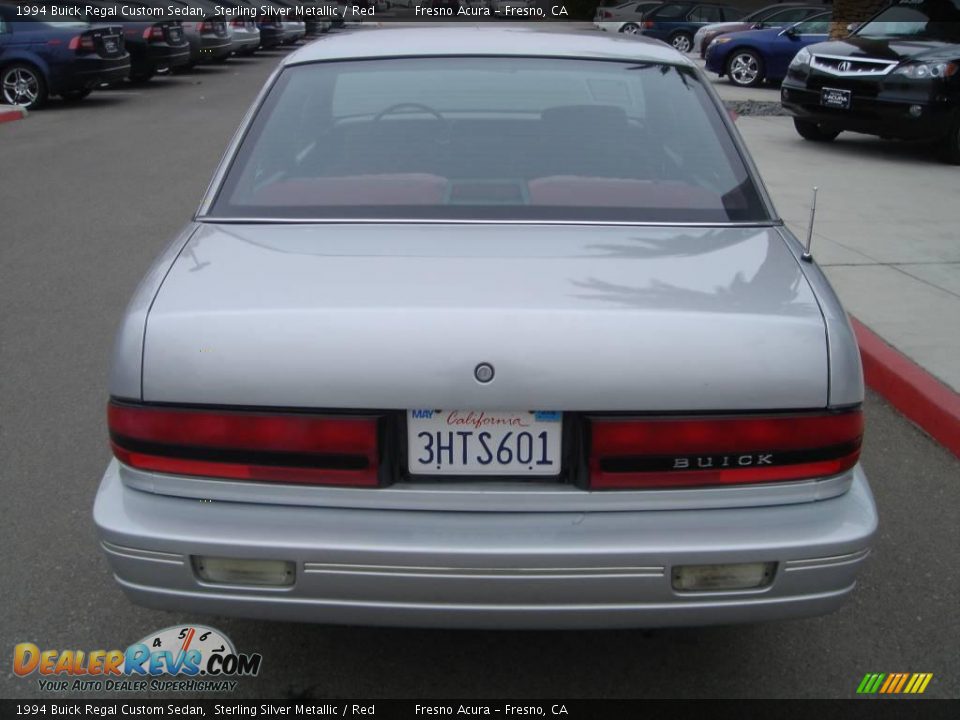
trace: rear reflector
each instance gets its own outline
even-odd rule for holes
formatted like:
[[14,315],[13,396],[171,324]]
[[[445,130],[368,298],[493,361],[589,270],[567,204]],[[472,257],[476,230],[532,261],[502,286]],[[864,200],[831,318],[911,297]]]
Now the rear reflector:
[[725,591],[753,589],[769,585],[772,579],[776,563],[741,563],[737,564],[727,564],[684,566],[673,567],[672,585],[675,590],[684,591]]
[[196,574],[204,581],[215,583],[251,585],[286,586],[292,585],[295,580],[295,564],[289,561],[246,559],[194,556],[192,562]]
[[207,410],[144,406],[111,401],[108,407],[108,423],[113,451],[120,461],[134,468],[165,473],[260,481],[328,485],[378,486],[378,417],[322,416],[309,414]]
[[593,418],[590,422],[590,487],[594,489],[687,487],[789,481],[837,475],[853,467],[859,458],[863,429],[862,412],[858,409],[844,412],[823,412],[792,415],[704,417],[696,418]]

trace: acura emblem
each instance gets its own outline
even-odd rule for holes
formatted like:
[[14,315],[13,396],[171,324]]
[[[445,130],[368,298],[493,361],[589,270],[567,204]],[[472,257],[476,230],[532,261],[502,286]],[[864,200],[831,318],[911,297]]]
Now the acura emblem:
[[493,366],[489,363],[484,362],[477,365],[474,372],[474,375],[477,381],[481,383],[489,383],[494,377],[495,372]]
[[848,72],[851,68],[853,64],[849,61],[841,61],[838,66],[838,70],[842,72]]

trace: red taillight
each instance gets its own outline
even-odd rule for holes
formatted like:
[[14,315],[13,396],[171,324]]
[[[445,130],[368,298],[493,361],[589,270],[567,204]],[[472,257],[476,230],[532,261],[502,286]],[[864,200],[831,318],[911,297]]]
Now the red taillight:
[[134,468],[166,473],[249,480],[310,484],[348,485],[372,487],[378,485],[379,448],[377,417],[321,416],[308,414],[181,409],[142,406],[112,402],[108,405],[108,423],[113,451],[120,461]]
[[590,419],[590,487],[594,489],[680,487],[757,483],[796,480],[836,475],[852,468],[859,458],[863,429],[862,413],[859,409],[844,412],[740,417],[678,418]]
[[653,29],[654,27],[654,21],[650,20],[648,20],[643,22],[643,27],[646,29]]
[[88,35],[78,35],[71,39],[68,45],[69,49],[77,51],[94,52],[96,48],[93,37]]
[[608,19],[613,17],[612,13],[608,11],[602,11],[602,17]]
[[143,40],[163,41],[165,38],[163,27],[160,25],[154,25],[143,30]]
[[234,20],[230,22],[232,27],[242,29],[246,28],[246,22],[242,20]]

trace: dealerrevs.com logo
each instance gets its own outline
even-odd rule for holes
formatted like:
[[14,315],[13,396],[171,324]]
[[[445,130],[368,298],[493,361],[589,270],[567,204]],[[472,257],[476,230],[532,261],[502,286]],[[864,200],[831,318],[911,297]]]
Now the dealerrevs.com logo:
[[193,625],[169,627],[147,636],[123,650],[74,650],[42,649],[34,643],[18,643],[14,649],[13,668],[15,675],[26,678],[37,674],[38,689],[45,691],[180,691],[185,692],[208,691],[232,691],[237,687],[239,677],[254,677],[259,673],[262,660],[261,654],[238,653],[227,635],[211,627]]

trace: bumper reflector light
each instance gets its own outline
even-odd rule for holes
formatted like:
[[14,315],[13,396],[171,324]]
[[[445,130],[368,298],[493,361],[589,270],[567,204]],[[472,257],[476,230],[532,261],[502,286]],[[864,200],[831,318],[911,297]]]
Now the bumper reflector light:
[[681,591],[714,591],[754,589],[767,586],[772,580],[776,563],[741,563],[739,564],[723,564],[678,566],[673,568],[672,577],[673,589]]
[[213,583],[244,585],[273,586],[291,586],[295,580],[295,566],[293,562],[276,560],[224,558],[201,556],[193,556],[193,565],[195,572],[202,580]]

